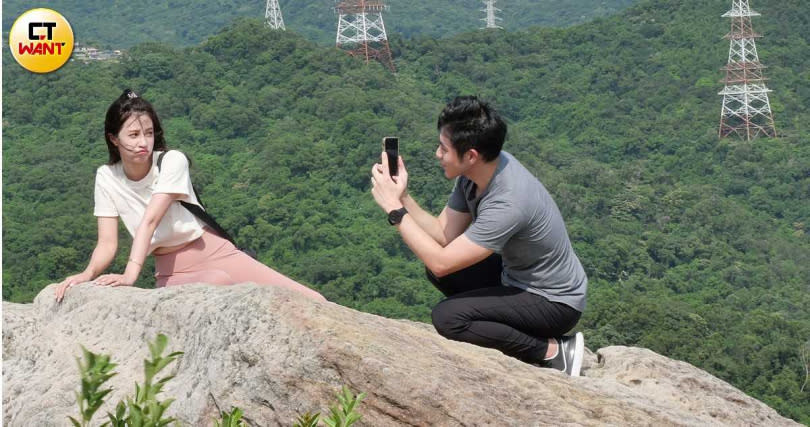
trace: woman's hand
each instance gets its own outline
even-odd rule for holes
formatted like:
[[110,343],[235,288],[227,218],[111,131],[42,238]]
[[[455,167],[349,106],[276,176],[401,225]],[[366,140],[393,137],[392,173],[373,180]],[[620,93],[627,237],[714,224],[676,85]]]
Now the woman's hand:
[[407,190],[408,176],[402,157],[398,157],[398,175],[394,177],[390,177],[388,161],[386,153],[382,153],[382,163],[373,165],[371,173],[372,194],[376,202],[386,213],[399,208],[403,206],[402,199],[405,195]]
[[107,275],[102,275],[95,279],[93,282],[99,285],[104,286],[116,287],[119,286],[133,286],[137,278],[133,279],[121,274],[105,274]]
[[87,272],[83,272],[68,277],[59,284],[56,289],[56,301],[60,303],[63,299],[68,289],[77,284],[83,283],[92,280],[91,274]]

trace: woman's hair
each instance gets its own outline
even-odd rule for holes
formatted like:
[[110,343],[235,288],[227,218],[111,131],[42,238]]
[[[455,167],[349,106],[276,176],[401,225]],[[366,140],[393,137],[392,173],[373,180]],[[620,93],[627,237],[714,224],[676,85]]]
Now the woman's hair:
[[125,122],[134,114],[147,114],[153,122],[154,130],[154,143],[153,150],[166,151],[167,149],[163,134],[163,130],[156,112],[150,103],[142,98],[130,89],[126,89],[110,106],[107,111],[104,126],[104,134],[109,153],[109,159],[108,164],[112,165],[120,161],[121,157],[117,146],[111,141],[111,137],[117,135]]

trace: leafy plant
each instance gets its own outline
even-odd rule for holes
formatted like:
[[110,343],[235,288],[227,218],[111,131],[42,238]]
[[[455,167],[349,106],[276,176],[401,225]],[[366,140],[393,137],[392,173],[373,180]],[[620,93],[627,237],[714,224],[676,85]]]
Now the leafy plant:
[[337,395],[339,405],[330,406],[331,415],[323,421],[330,427],[346,427],[350,426],[360,419],[361,415],[355,411],[355,408],[366,395],[365,392],[355,396],[347,386],[342,386],[342,392]]
[[[104,427],[160,427],[177,421],[173,418],[164,418],[163,415],[174,399],[160,401],[157,397],[166,383],[174,377],[173,375],[166,376],[155,381],[155,377],[167,366],[178,358],[183,352],[173,352],[165,356],[162,355],[168,343],[168,337],[159,333],[154,342],[148,343],[151,359],[144,359],[145,380],[142,387],[136,383],[135,398],[127,397],[125,402],[120,400],[116,407],[115,414],[107,413],[109,421],[100,425]],[[94,414],[104,402],[104,398],[111,392],[111,388],[102,389],[103,384],[117,373],[111,371],[118,365],[110,362],[110,355],[96,354],[82,347],[84,355],[84,364],[79,360],[79,368],[82,380],[81,391],[76,393],[81,421],[72,417],[68,417],[73,425],[79,427],[89,426]]]
[[317,427],[320,417],[320,413],[315,413],[307,412],[299,415],[296,421],[292,427]]
[[324,419],[320,420],[320,413],[314,413],[309,412],[299,415],[293,427],[317,427],[319,420],[330,427],[348,427],[360,420],[362,416],[355,410],[357,406],[366,395],[364,392],[354,396],[352,391],[344,385],[341,391],[337,394],[338,404],[330,406],[330,416]]
[[111,371],[118,365],[110,362],[110,356],[98,354],[92,352],[83,347],[84,363],[77,358],[77,361],[81,375],[81,391],[76,393],[77,401],[78,402],[81,421],[72,417],[68,417],[73,425],[77,427],[84,427],[89,426],[90,421],[95,413],[104,402],[104,397],[113,390],[110,388],[102,389],[102,385],[117,373]]
[[221,414],[221,420],[215,420],[215,427],[244,427],[246,426],[245,422],[241,420],[243,412],[240,408],[236,407],[231,410],[230,413],[223,411]]
[[162,418],[165,412],[174,400],[173,398],[162,401],[158,400],[157,395],[161,392],[164,385],[175,376],[171,375],[153,381],[158,373],[180,356],[183,352],[173,352],[164,357],[163,353],[169,340],[164,334],[159,334],[153,343],[148,343],[151,359],[144,360],[145,381],[142,387],[136,383],[135,398],[127,397],[125,405],[123,401],[118,403],[115,414],[108,414],[112,427],[144,427],[151,426],[158,427],[165,426],[177,420],[173,418]]

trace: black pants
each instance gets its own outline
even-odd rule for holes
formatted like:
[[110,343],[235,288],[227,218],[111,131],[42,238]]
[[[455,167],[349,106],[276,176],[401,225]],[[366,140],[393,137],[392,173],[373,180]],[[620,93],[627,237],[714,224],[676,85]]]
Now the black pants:
[[549,301],[545,297],[527,292],[521,289],[502,285],[501,280],[502,263],[500,255],[494,254],[479,263],[439,279],[426,267],[427,278],[448,298],[439,303],[432,311],[432,322],[438,333],[449,339],[466,342],[489,348],[493,348],[527,363],[537,363],[543,361],[548,345],[547,338],[560,336],[575,326],[582,313],[567,305]]

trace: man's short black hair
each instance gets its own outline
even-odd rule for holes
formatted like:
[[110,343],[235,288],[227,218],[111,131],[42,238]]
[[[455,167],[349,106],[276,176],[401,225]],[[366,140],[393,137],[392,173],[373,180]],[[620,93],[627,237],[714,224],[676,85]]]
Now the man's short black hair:
[[494,160],[499,154],[503,146],[507,131],[507,126],[495,109],[486,102],[480,100],[475,96],[459,96],[447,104],[439,116],[437,127],[440,132],[444,132],[461,158],[467,151],[474,148],[480,153],[486,162]]

